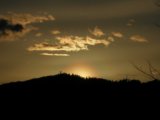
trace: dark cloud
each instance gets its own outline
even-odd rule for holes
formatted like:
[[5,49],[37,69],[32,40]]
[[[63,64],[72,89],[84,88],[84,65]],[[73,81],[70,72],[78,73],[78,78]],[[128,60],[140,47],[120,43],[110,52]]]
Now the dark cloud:
[[14,32],[23,32],[21,31],[25,28],[20,24],[13,24],[9,22],[9,21],[4,19],[0,19],[0,36],[7,35],[7,31]]
[[[32,24],[35,23],[42,23],[48,21],[52,21],[56,19],[51,15],[46,13],[47,14],[41,15],[34,15],[27,13],[21,13],[21,14],[9,12],[10,13],[8,13],[4,15],[0,15],[0,42],[5,41],[13,41],[18,40],[18,39],[23,37],[28,33],[29,33],[34,30],[38,30],[38,28],[33,26]],[[40,35],[41,34],[37,35],[40,36]]]

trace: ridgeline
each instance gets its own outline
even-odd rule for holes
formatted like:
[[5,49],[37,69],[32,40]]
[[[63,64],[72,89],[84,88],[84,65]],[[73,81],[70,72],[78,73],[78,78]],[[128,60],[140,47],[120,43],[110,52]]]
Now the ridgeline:
[[33,79],[22,82],[16,82],[12,83],[4,84],[0,86],[0,97],[52,97],[63,97],[87,97],[92,96],[90,97],[97,96],[110,97],[114,96],[119,97],[123,96],[134,97],[150,97],[155,96],[160,97],[160,82],[159,80],[155,80],[145,83],[143,83],[137,80],[128,80],[114,81],[97,78],[84,78],[77,75],[72,75],[64,73],[63,73],[52,76],[49,76],[38,78]]

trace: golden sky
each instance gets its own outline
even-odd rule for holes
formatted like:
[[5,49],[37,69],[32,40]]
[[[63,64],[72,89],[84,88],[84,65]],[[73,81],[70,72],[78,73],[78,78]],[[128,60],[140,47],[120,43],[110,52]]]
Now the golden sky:
[[1,76],[0,83],[2,83],[20,80],[24,80],[37,77],[56,74],[60,71],[65,71],[63,72],[78,74],[85,77],[103,77],[103,78],[116,80],[125,78],[126,76],[130,76],[130,78],[139,79],[145,81],[149,79],[140,73],[131,65],[130,61],[134,62],[139,65],[145,66],[145,61],[149,60],[157,69],[160,68],[160,52],[159,48],[160,42],[159,40],[160,36],[160,13],[159,0],[82,0],[25,0],[0,0],[1,7],[0,10],[0,74]]

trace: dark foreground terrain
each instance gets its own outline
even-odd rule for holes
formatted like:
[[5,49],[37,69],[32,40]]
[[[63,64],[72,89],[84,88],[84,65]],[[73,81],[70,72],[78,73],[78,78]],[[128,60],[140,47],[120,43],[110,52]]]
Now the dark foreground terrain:
[[67,99],[67,98],[72,97],[72,98],[77,97],[95,97],[100,96],[107,97],[116,96],[121,97],[125,96],[134,97],[160,97],[160,81],[156,80],[146,83],[141,83],[140,81],[136,80],[128,81],[130,80],[124,80],[116,82],[111,81],[103,79],[95,78],[86,78],[86,79],[76,75],[71,75],[63,73],[62,74],[58,74],[53,76],[50,76],[39,78],[34,79],[23,82],[18,82],[6,84],[0,86],[0,97],[43,97],[48,98],[46,97],[54,98],[63,97]]

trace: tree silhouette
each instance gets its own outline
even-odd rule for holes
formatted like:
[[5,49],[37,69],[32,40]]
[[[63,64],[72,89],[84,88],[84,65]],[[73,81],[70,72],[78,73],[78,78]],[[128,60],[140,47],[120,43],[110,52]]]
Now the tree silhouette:
[[132,62],[131,64],[135,67],[133,68],[135,68],[142,73],[148,77],[155,80],[160,79],[160,71],[159,71],[154,67],[153,66],[150,61],[147,61],[148,71],[144,70],[141,66],[139,66]]

